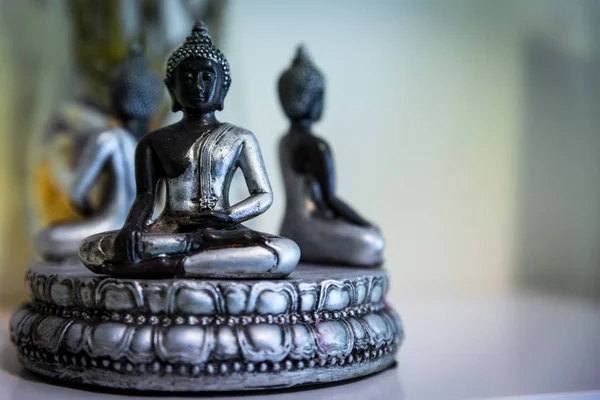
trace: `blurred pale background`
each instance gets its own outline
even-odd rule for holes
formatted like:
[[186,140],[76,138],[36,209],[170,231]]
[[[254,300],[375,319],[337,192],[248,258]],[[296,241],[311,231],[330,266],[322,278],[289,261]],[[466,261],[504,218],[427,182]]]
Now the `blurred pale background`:
[[[599,32],[600,2],[589,0],[493,0],[259,1],[231,0],[227,6],[220,45],[231,63],[233,82],[221,119],[250,129],[258,136],[276,195],[275,204],[253,226],[265,231],[277,231],[285,202],[276,150],[279,137],[288,128],[275,91],[277,76],[290,62],[296,45],[302,41],[327,78],[326,108],[323,120],[314,129],[331,143],[335,153],[340,195],[382,227],[387,240],[386,263],[392,274],[392,291],[410,293],[501,291],[520,285],[600,299],[600,144],[598,106],[600,59]],[[0,304],[16,304],[24,298],[21,281],[30,255],[25,208],[25,151],[29,133],[46,123],[54,105],[67,95],[61,88],[69,85],[68,48],[69,33],[64,3],[53,1],[0,1],[0,187]],[[43,97],[36,90],[43,87]]]

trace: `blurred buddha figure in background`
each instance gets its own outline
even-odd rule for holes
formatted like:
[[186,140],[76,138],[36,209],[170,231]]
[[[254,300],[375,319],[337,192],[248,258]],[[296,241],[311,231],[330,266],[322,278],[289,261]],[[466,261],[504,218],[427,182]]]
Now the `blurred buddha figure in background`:
[[110,84],[111,104],[115,115],[121,123],[121,127],[105,128],[108,118],[92,108],[87,108],[81,104],[74,104],[64,110],[58,123],[58,129],[82,130],[84,141],[81,146],[81,151],[74,154],[76,161],[74,170],[69,173],[73,180],[68,185],[69,201],[81,217],[79,221],[56,222],[38,232],[34,241],[37,252],[46,260],[56,261],[77,256],[78,247],[83,239],[95,233],[118,228],[123,224],[135,196],[134,157],[136,143],[149,129],[150,118],[157,112],[162,100],[162,92],[160,88],[160,80],[150,69],[140,49],[133,47],[127,58],[117,70]]
[[281,140],[279,150],[280,160],[286,191],[286,207],[280,233],[296,242],[300,246],[303,262],[327,264],[366,266],[377,266],[383,262],[382,253],[384,246],[384,240],[380,231],[336,195],[336,178],[332,152],[327,142],[312,133],[312,124],[319,120],[322,113],[325,82],[323,76],[314,66],[303,48],[299,47],[291,66],[280,76],[278,87],[280,100],[284,111],[291,123],[289,131]]

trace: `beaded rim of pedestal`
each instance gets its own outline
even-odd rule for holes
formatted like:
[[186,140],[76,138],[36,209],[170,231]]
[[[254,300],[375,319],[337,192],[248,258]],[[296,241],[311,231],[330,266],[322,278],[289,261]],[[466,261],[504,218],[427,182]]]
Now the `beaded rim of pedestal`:
[[390,366],[403,339],[403,332],[399,318],[383,299],[388,287],[387,273],[381,270],[329,268],[300,265],[289,279],[274,281],[147,280],[127,279],[93,275],[78,264],[57,266],[40,264],[31,268],[27,275],[27,285],[33,300],[15,313],[11,322],[11,338],[18,348],[21,361],[27,368],[50,377],[113,388],[168,391],[203,391],[265,389],[337,381],[370,374]]

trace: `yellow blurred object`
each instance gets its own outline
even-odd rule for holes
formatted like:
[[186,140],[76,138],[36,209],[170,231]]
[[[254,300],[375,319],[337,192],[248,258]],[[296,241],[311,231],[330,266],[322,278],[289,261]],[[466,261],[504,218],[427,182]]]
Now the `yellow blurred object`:
[[66,220],[81,220],[82,218],[70,204],[67,193],[59,186],[53,175],[52,171],[48,162],[44,162],[39,164],[36,168],[34,180],[34,193],[36,193],[36,205],[42,225],[46,226],[53,223]]

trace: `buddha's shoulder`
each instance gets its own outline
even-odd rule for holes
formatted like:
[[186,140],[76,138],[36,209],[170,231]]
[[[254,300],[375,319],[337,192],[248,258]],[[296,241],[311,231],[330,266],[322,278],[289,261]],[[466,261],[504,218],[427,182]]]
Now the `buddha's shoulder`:
[[152,146],[163,143],[166,140],[172,139],[177,131],[175,127],[176,124],[172,124],[164,127],[159,128],[146,134],[140,139],[138,143],[138,147],[147,146]]
[[314,139],[313,144],[319,151],[324,152],[328,152],[330,151],[330,147],[327,141],[318,136],[314,135]]
[[227,135],[238,140],[243,141],[256,141],[256,136],[249,130],[226,122],[227,131]]
[[316,135],[312,134],[308,135],[304,134],[305,135],[287,135],[286,138],[289,145],[293,150],[297,150],[315,152],[329,152],[330,148],[328,142],[320,137]]

